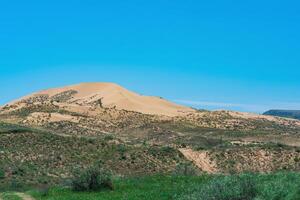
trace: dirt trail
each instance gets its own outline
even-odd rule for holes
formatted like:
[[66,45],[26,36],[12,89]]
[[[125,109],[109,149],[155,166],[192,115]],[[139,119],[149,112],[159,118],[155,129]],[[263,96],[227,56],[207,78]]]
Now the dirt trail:
[[24,200],[35,200],[35,199],[28,195],[24,193],[15,193],[15,194]]
[[201,170],[211,174],[219,172],[218,171],[218,170],[215,163],[211,161],[207,151],[194,151],[191,149],[182,149],[184,148],[178,150],[187,158],[187,159],[191,161]]

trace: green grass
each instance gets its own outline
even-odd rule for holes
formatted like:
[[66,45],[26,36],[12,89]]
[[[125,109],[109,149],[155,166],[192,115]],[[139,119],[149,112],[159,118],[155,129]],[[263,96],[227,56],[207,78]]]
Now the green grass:
[[15,194],[11,193],[3,193],[2,196],[0,194],[0,198],[1,196],[3,200],[23,200]]
[[207,200],[211,199],[226,200],[243,200],[247,199],[252,200],[300,200],[300,173],[276,173],[274,174],[248,174],[227,176],[219,175],[211,176],[207,175],[186,177],[164,176],[161,177],[157,176],[138,178],[119,179],[114,181],[115,187],[115,191],[91,192],[74,192],[69,189],[63,188],[51,188],[47,196],[43,196],[38,192],[31,192],[31,195],[40,200],[67,200],[71,199],[84,200],[92,200],[96,199],[107,200],[121,200],[125,199],[136,200],[168,200],[172,199],[177,200],[199,200],[203,199]]
[[135,200],[150,199],[157,200],[172,199],[176,190],[176,194],[183,194],[187,186],[193,184],[200,185],[208,181],[208,176],[196,177],[168,177],[151,176],[153,177],[133,178],[114,180],[115,187],[114,191],[92,192],[74,192],[69,189],[57,188],[51,189],[48,195],[43,197],[37,192],[32,192],[31,195],[38,199],[64,200],[75,199],[79,200],[88,199],[92,200],[95,199],[111,200],[116,199],[126,199]]

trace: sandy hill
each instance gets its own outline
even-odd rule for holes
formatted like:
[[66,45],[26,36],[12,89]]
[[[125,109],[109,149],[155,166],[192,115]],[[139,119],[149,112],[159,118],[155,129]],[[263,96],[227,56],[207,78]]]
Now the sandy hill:
[[0,153],[0,157],[10,174],[10,166],[16,166],[19,162],[22,169],[24,164],[28,163],[28,169],[35,165],[39,171],[34,170],[19,177],[25,180],[32,177],[37,178],[36,174],[56,174],[52,178],[58,180],[68,174],[78,162],[85,166],[97,160],[102,160],[115,172],[121,175],[138,173],[145,174],[155,172],[172,172],[180,162],[191,162],[202,171],[209,173],[225,173],[249,171],[267,172],[285,169],[296,171],[300,171],[300,120],[229,111],[217,111],[195,110],[169,102],[157,97],[149,97],[137,94],[112,83],[84,83],[76,85],[40,91],[25,97],[0,108],[0,145],[6,150]]
[[81,84],[52,89],[46,90],[41,91],[25,97],[19,100],[10,104],[18,103],[30,100],[37,99],[34,101],[41,101],[44,97],[60,103],[74,104],[82,106],[86,106],[98,104],[102,107],[109,108],[115,108],[119,110],[123,110],[139,112],[145,114],[161,115],[172,116],[177,116],[193,112],[195,111],[193,109],[176,104],[157,97],[143,96],[128,90],[116,84],[112,83],[81,83]]

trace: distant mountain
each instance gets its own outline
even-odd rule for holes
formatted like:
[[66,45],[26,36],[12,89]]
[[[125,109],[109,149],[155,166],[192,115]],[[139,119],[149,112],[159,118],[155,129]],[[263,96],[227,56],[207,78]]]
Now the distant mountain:
[[283,117],[298,119],[300,120],[300,110],[270,110],[266,112],[265,111],[264,115],[269,115]]

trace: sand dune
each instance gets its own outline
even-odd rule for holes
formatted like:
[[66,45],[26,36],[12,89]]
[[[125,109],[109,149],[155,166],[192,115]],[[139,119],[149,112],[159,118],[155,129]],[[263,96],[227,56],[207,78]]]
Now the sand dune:
[[173,116],[183,115],[194,111],[193,109],[179,105],[157,97],[143,96],[130,91],[116,84],[112,83],[81,83],[81,84],[52,89],[46,90],[41,91],[25,97],[23,100],[32,97],[42,95],[49,95],[49,98],[67,91],[74,91],[71,98],[66,103],[74,104],[87,105],[100,100],[101,98],[102,106],[104,107],[115,108],[121,110],[121,109],[130,111],[134,111],[146,114]]

